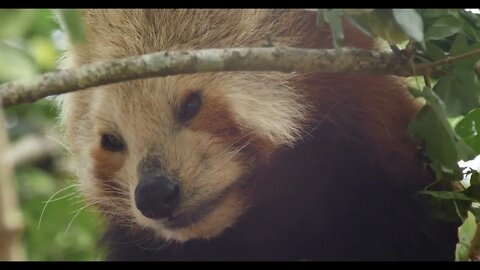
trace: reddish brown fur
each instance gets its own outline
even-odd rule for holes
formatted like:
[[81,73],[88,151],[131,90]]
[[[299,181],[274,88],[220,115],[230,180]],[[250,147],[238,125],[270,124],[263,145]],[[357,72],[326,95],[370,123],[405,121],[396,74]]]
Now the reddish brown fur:
[[[412,97],[408,97],[407,93],[398,89],[402,84],[397,78],[384,76],[368,75],[318,75],[316,76],[306,76],[293,83],[301,85],[307,90],[311,89],[312,98],[318,105],[317,115],[309,126],[316,129],[319,121],[324,122],[329,122],[346,132],[335,136],[343,136],[352,140],[364,141],[364,144],[373,147],[371,161],[379,162],[374,166],[387,167],[399,175],[402,175],[415,170],[419,161],[415,144],[407,131],[408,124],[415,114],[419,107]],[[329,85],[318,92],[318,84]],[[351,131],[357,129],[363,133],[352,134]],[[352,89],[351,85],[355,85],[356,89]],[[348,81],[348,84],[342,83]],[[361,123],[362,127],[358,127]]]
[[91,153],[91,157],[93,161],[93,174],[95,177],[96,182],[95,183],[98,189],[100,194],[105,197],[113,198],[117,197],[116,193],[118,193],[120,189],[119,185],[115,179],[115,175],[120,168],[122,168],[125,162],[123,155],[120,153],[112,153],[105,150],[100,147],[92,149]]
[[[417,145],[411,138],[407,131],[408,124],[420,108],[420,104],[407,94],[406,87],[406,82],[397,77],[391,76],[360,74],[313,74],[311,75],[302,75],[293,79],[291,83],[305,91],[316,106],[316,116],[312,114],[310,124],[314,129],[318,121],[336,121],[335,125],[346,125],[345,130],[354,130],[348,125],[354,125],[353,121],[363,124],[364,137],[370,141],[366,144],[376,147],[371,153],[377,157],[371,159],[379,163],[374,166],[387,167],[399,175],[403,175],[416,170],[418,162]],[[314,14],[310,14],[301,19],[307,34],[303,35],[299,47],[312,48],[332,48],[331,34],[328,27],[318,28],[315,24]],[[344,21],[345,40],[342,46],[348,46],[365,49],[372,49],[375,45],[372,39],[360,31],[348,22]],[[351,108],[348,110],[331,112],[337,106]],[[338,134],[338,136],[351,136],[353,140],[358,134]],[[331,117],[332,112],[337,116]],[[318,86],[323,86],[320,91]]]
[[93,149],[91,152],[92,159],[94,160],[94,176],[99,179],[105,181],[112,179],[115,174],[124,164],[124,159],[122,154],[109,152],[99,147],[100,148]]
[[202,131],[207,132],[218,138],[220,138],[226,143],[231,144],[239,138],[240,132],[238,129],[238,125],[235,120],[231,111],[230,107],[221,96],[219,96],[204,94],[202,97],[202,108],[193,121],[187,127],[193,131]]
[[240,129],[239,126],[234,117],[229,104],[219,95],[212,95],[204,94],[202,102],[203,106],[201,110],[192,122],[187,127],[193,131],[201,131],[206,132],[212,135],[223,143],[233,148],[243,148],[242,153],[245,153],[245,161],[265,161],[274,149],[272,143],[267,139],[253,134],[249,131]]

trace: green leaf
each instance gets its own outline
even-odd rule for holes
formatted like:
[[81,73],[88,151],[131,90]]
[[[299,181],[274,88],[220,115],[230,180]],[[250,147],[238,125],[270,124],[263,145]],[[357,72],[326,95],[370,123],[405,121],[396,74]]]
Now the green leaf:
[[462,32],[471,39],[478,41],[480,40],[480,32],[478,29],[480,28],[477,28],[468,23],[463,23]]
[[74,9],[60,9],[55,11],[62,26],[67,32],[72,41],[76,43],[82,43],[85,39],[84,27],[84,23],[82,15],[80,10]]
[[447,130],[440,117],[431,106],[428,104],[423,107],[410,124],[409,129],[412,135],[416,138],[425,142],[425,149],[427,154],[430,159],[437,161],[448,169],[453,170],[457,169],[457,152],[451,136]]
[[[80,213],[72,223],[68,233],[64,232],[75,214],[75,211],[79,210],[85,205],[80,201],[72,199],[79,195],[73,191],[75,189],[69,188],[57,194],[45,209],[40,229],[38,226],[39,218],[47,201],[53,193],[66,185],[65,179],[59,179],[44,171],[33,167],[28,167],[20,170],[17,173],[19,192],[21,198],[23,215],[25,219],[25,245],[29,260],[94,260],[97,255],[94,251],[96,243],[102,228],[101,219],[95,212],[91,211],[87,208]],[[45,243],[48,243],[49,248],[45,248]]]
[[476,184],[471,184],[468,188],[462,191],[462,193],[469,197],[473,199],[473,201],[478,202],[480,201],[480,185]]
[[453,70],[451,75],[445,76],[439,79],[433,90],[442,100],[446,106],[447,117],[455,117],[466,114],[471,110],[480,106],[478,95],[479,90],[477,81],[474,72],[469,70]]
[[409,125],[409,130],[413,137],[425,143],[425,150],[427,155],[432,161],[437,162],[441,165],[441,169],[449,173],[453,173],[459,170],[457,162],[459,159],[466,160],[470,160],[476,156],[475,152],[459,138],[451,126],[447,119],[445,106],[442,101],[432,90],[425,88],[423,92],[418,92],[429,102],[419,112]]
[[418,193],[422,194],[429,195],[433,197],[448,200],[456,200],[471,201],[475,201],[474,199],[464,194],[459,192],[445,191],[421,191]]
[[480,208],[476,208],[472,207],[470,210],[474,215],[478,221],[480,218]]
[[467,11],[463,9],[461,9],[460,11],[459,9],[459,14],[475,29],[480,29],[480,14],[475,14],[470,11]]
[[470,177],[470,184],[473,185],[479,185],[480,183],[480,173],[474,170],[473,169]]
[[458,92],[459,97],[462,101],[463,107],[461,113],[464,115],[474,108],[480,107],[479,98],[478,93],[479,95],[480,85],[476,75],[472,69],[468,70],[455,69],[451,72],[453,75],[453,90]]
[[431,160],[430,162],[430,166],[433,171],[434,171],[436,178],[436,180],[443,181],[457,181],[463,177],[462,171],[458,168],[453,169],[447,168],[444,166],[439,162],[435,160]]
[[37,74],[37,69],[35,64],[32,58],[24,51],[20,49],[11,46],[5,43],[0,41],[0,82],[16,80],[30,78]]
[[51,175],[39,169],[35,169],[27,168],[20,173],[21,182],[20,186],[23,191],[22,194],[22,198],[32,198],[38,196],[47,196],[53,194],[55,191],[55,184]]
[[370,31],[373,35],[373,36],[381,38],[385,40],[391,44],[399,44],[407,40],[408,40],[408,36],[395,21],[395,19],[393,18],[391,10],[376,9],[375,12],[370,13],[366,16],[368,23]]
[[333,36],[333,42],[335,49],[339,49],[344,39],[344,35],[341,16],[339,10],[337,9],[329,9],[331,10],[326,10],[326,12],[325,16],[327,21],[329,22],[331,31]]
[[342,13],[346,14],[347,15],[361,15],[370,13],[374,11],[374,9],[341,9]]
[[457,243],[456,247],[455,256],[455,261],[468,261],[467,257],[466,259],[468,252],[468,248],[466,245],[460,244]]
[[467,217],[461,226],[459,227],[458,232],[459,242],[456,247],[455,258],[456,261],[465,261],[469,260],[468,256],[468,252],[471,248],[472,244],[477,244],[472,242],[476,235],[478,226],[475,217],[473,213],[469,211]]
[[411,37],[418,42],[423,42],[424,38],[423,31],[423,23],[422,19],[418,13],[413,9],[393,9],[393,15],[395,20],[405,33]]
[[347,16],[347,19],[355,26],[364,33],[370,36],[372,36],[372,34],[366,16],[365,16],[349,15],[351,16]]
[[448,13],[448,10],[446,9],[427,9],[426,11],[425,9],[422,15],[425,17],[432,17],[434,18],[439,17],[443,15]]
[[452,45],[449,52],[451,56],[459,54],[465,52],[465,50],[468,45],[468,43],[466,37],[461,33],[460,33],[456,35]]
[[475,109],[470,112],[455,126],[455,130],[458,135],[473,149],[478,153],[480,153],[480,109]]
[[46,38],[50,36],[52,32],[58,29],[58,23],[54,21],[54,15],[53,10],[49,9],[37,9],[36,12],[36,16],[31,31],[28,33],[34,36],[42,36]]
[[443,59],[447,56],[447,53],[444,51],[439,47],[433,43],[431,42],[426,42],[426,52],[432,61],[437,61]]
[[[449,53],[449,57],[454,57],[458,55],[480,49],[480,39],[478,42],[469,45],[466,37],[461,33],[456,35]],[[475,54],[477,55],[472,55],[468,57],[461,60],[454,61],[451,65],[451,69],[464,69],[456,73],[463,73],[463,70],[467,71],[472,70],[474,65],[476,61],[480,60],[480,54]]]
[[437,218],[451,222],[459,222],[459,215],[463,217],[467,217],[467,212],[472,210],[472,201],[466,200],[451,200],[429,196],[428,199],[429,205],[431,206],[432,214],[435,218]]
[[435,21],[431,27],[426,30],[425,36],[425,40],[434,40],[443,39],[447,37],[455,34],[460,31],[462,26],[462,22],[454,16],[450,15],[445,15],[447,16],[442,17]]
[[24,37],[29,30],[34,26],[36,15],[37,10],[29,9],[0,9],[0,38],[17,38]]
[[461,102],[458,98],[458,92],[456,92],[452,85],[453,85],[454,78],[451,76],[445,76],[440,78],[433,88],[433,90],[442,100],[446,106],[447,116],[452,117],[457,116],[461,114],[462,106]]
[[455,140],[454,138],[455,144],[455,146],[457,150],[458,155],[460,160],[466,161],[474,159],[477,155],[477,153],[471,148],[462,140],[461,140],[455,135]]
[[317,27],[322,27],[323,23],[324,25],[325,20],[324,13],[325,11],[323,9],[319,9],[317,10],[316,19],[316,23]]
[[33,57],[38,65],[43,70],[51,70],[55,68],[56,62],[58,58],[58,54],[55,48],[51,39],[44,37],[38,36],[30,39],[30,52]]

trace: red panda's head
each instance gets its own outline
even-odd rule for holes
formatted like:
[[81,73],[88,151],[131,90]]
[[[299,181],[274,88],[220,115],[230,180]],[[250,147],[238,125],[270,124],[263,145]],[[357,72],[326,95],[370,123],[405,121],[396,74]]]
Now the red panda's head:
[[[63,99],[63,123],[65,127],[65,137],[76,161],[80,185],[88,200],[115,222],[152,229],[156,235],[168,240],[183,241],[195,238],[208,238],[217,235],[235,222],[248,207],[249,199],[245,187],[249,173],[257,167],[267,163],[270,155],[281,146],[290,145],[298,138],[307,108],[305,100],[287,81],[294,75],[278,73],[238,72],[234,73],[211,73],[148,79],[120,83],[65,95]],[[254,46],[263,43],[267,31],[278,33],[278,40],[290,44],[292,37],[284,37],[288,24],[273,24],[267,21],[275,16],[270,11],[240,10],[95,10],[85,12],[87,40],[85,44],[71,47],[69,53],[70,66],[163,50],[217,47]],[[294,16],[285,12],[282,18],[288,20]]]
[[[76,160],[81,187],[88,199],[115,222],[148,228],[166,240],[184,241],[194,238],[208,238],[217,235],[236,221],[249,205],[248,193],[245,189],[249,173],[257,167],[268,163],[269,156],[280,147],[292,144],[298,138],[307,110],[307,102],[287,81],[294,75],[271,72],[234,72],[228,73],[208,73],[131,81],[65,95],[63,99],[63,121],[66,139]],[[279,15],[269,10],[93,10],[85,12],[87,25],[87,43],[70,48],[69,59],[71,66],[162,50],[221,47],[256,46],[264,42],[266,31],[277,35],[277,40],[289,46],[295,39],[290,24],[295,12],[283,12],[281,22],[273,23],[269,21]]]
[[283,145],[291,144],[298,137],[304,111],[300,97],[287,85],[282,83],[285,79],[283,74],[237,73],[205,74],[141,80],[117,84],[66,96],[64,100],[66,135],[77,161],[81,186],[88,199],[114,221],[149,228],[167,240],[185,241],[194,238],[207,238],[215,236],[234,223],[245,210],[249,202],[248,193],[245,189],[249,174],[254,168],[267,164],[270,154]]

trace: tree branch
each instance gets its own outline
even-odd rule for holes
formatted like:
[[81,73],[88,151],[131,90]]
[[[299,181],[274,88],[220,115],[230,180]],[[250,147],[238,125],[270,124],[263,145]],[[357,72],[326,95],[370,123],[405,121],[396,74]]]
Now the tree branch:
[[[417,69],[422,70],[429,72],[433,72],[437,71],[442,67],[451,63],[470,57],[477,55],[480,55],[480,49],[476,49],[474,50],[453,56],[449,56],[445,58],[432,63],[420,64],[419,63],[416,67]],[[475,71],[476,73],[477,66],[475,66]]]
[[48,158],[53,158],[57,157],[62,156],[62,148],[60,144],[53,139],[49,139],[48,137],[39,135],[28,135],[23,137],[17,142],[13,144],[8,148],[6,156],[8,162],[15,168],[22,166],[27,165],[44,160]]
[[473,56],[478,55],[480,55],[480,49],[476,49],[471,51],[456,55],[447,57],[444,59],[439,60],[428,65],[433,68],[436,67],[445,65],[457,61]]
[[[186,51],[161,52],[86,65],[81,67],[51,72],[25,82],[11,82],[0,85],[0,97],[5,107],[27,102],[31,102],[47,96],[60,94],[96,86],[136,79],[203,72],[242,71],[321,72],[325,73],[344,72],[388,74],[402,76],[409,76],[414,74],[409,65],[405,60],[389,52],[383,52],[344,48],[337,52],[333,49],[305,49],[286,47],[273,47],[271,48],[249,48],[209,49]],[[423,71],[416,70],[417,75]]]
[[18,206],[18,200],[14,186],[12,165],[7,158],[7,150],[8,140],[4,122],[4,118],[2,110],[0,110],[0,260],[23,260],[24,256],[21,238],[21,232],[23,228],[23,224],[20,210]]

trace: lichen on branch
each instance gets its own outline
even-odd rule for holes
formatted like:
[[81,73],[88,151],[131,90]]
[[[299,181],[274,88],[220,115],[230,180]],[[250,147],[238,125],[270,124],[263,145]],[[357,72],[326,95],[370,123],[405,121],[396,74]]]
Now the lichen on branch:
[[0,85],[0,97],[5,107],[27,102],[32,102],[47,96],[61,94],[96,86],[137,79],[203,72],[244,71],[314,72],[331,73],[368,73],[387,74],[401,76],[409,76],[414,74],[409,63],[404,59],[393,53],[349,48],[343,48],[339,50],[329,49],[307,49],[287,47],[253,48],[205,49],[200,50],[160,52],[103,62],[99,62],[69,69],[54,71],[23,82],[10,82]]

